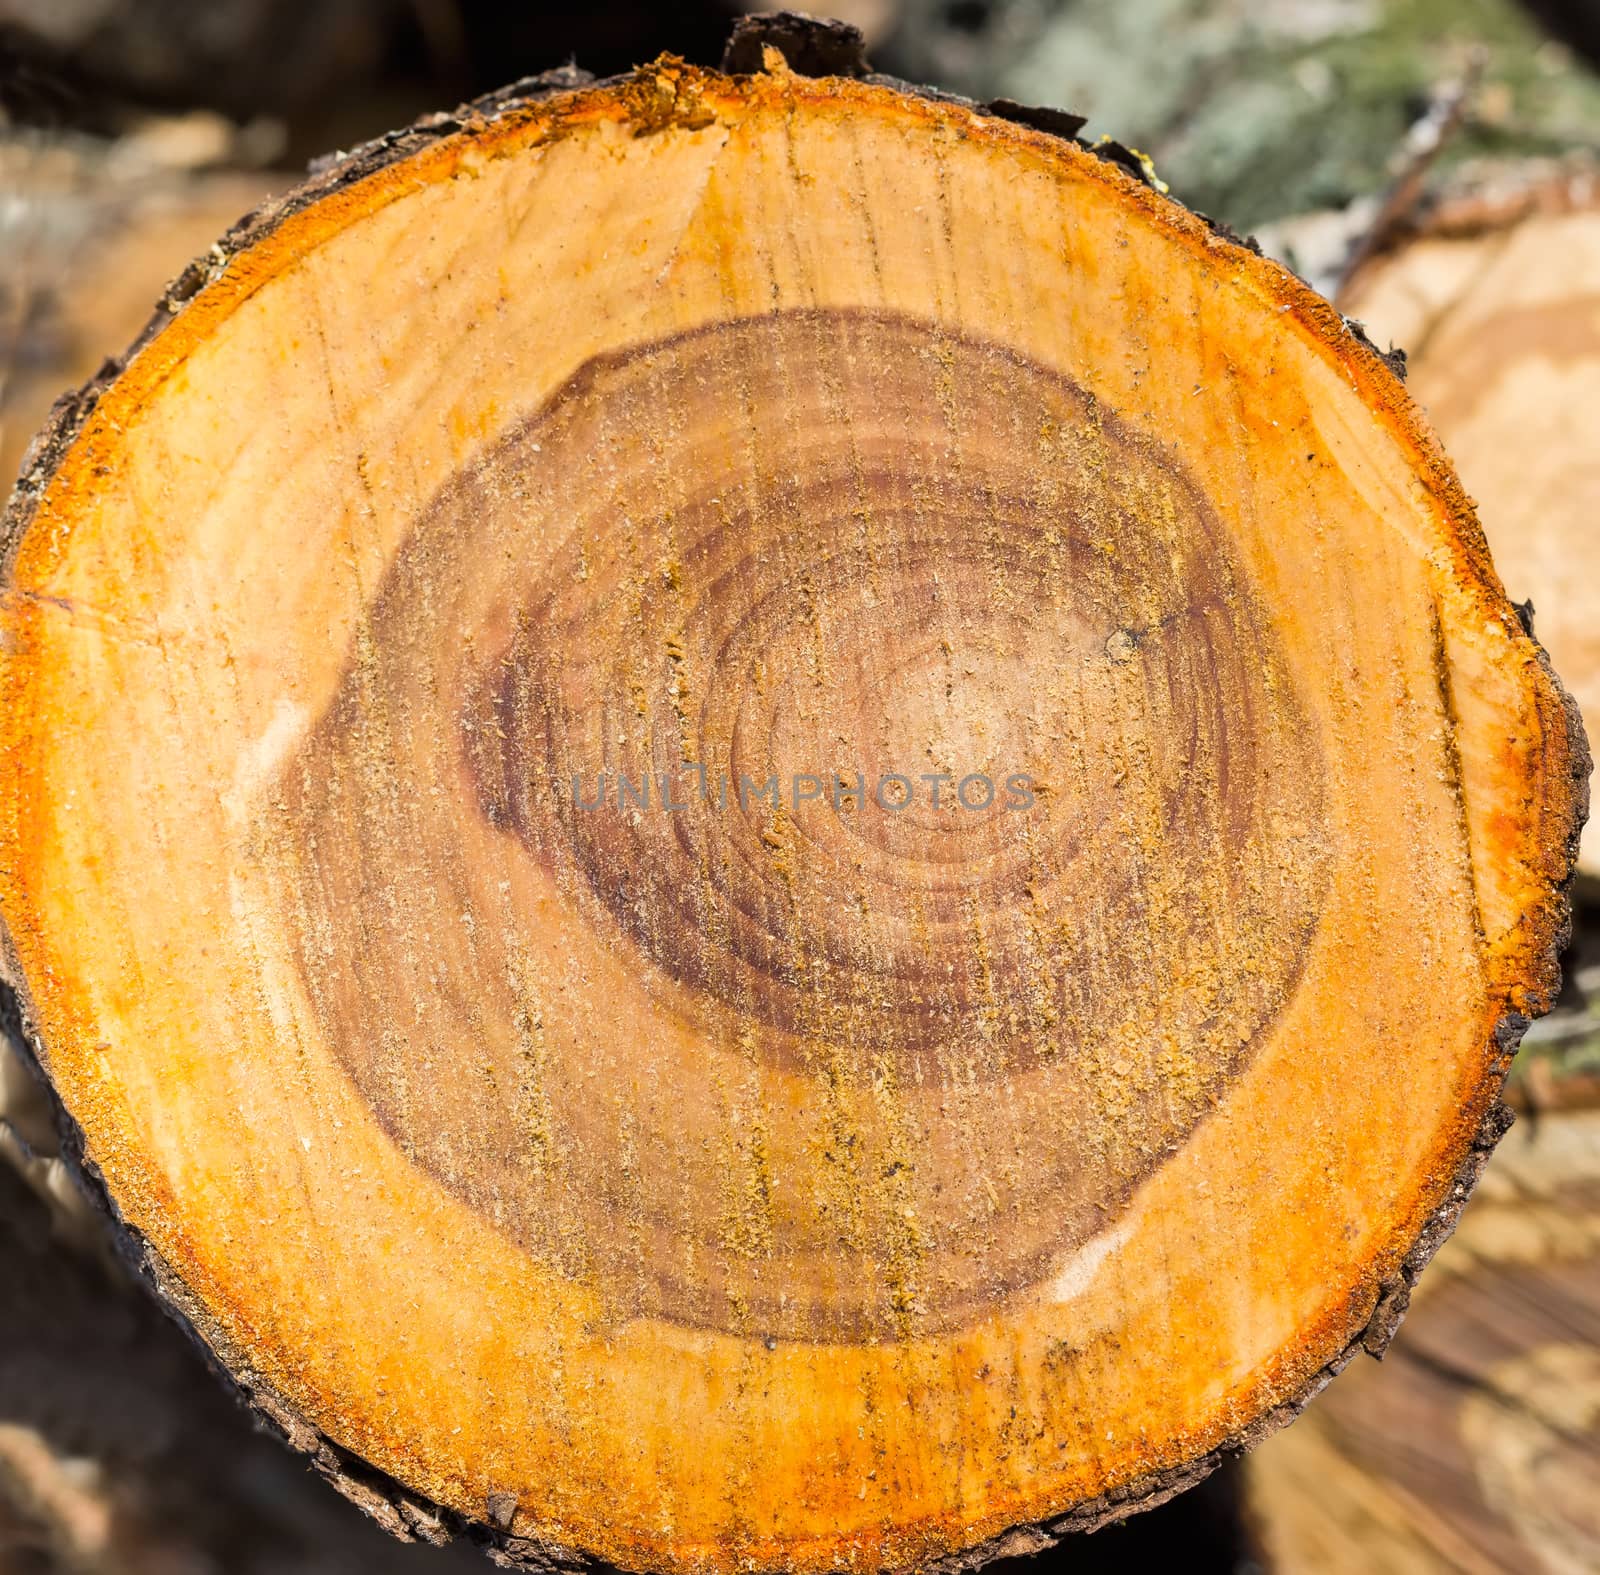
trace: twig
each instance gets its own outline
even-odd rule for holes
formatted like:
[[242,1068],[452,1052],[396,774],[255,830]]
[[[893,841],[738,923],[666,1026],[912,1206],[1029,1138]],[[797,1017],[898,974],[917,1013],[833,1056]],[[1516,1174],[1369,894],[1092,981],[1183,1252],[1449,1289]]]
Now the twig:
[[1426,111],[1410,128],[1399,151],[1398,171],[1370,225],[1354,243],[1338,275],[1333,299],[1338,300],[1362,265],[1384,248],[1415,211],[1429,170],[1463,125],[1487,64],[1487,52],[1480,48],[1472,51],[1459,78],[1436,91]]

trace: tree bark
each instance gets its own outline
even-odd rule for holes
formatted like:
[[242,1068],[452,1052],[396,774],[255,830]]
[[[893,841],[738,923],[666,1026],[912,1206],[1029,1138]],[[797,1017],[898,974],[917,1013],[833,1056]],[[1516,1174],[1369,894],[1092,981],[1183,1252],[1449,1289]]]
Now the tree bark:
[[1575,713],[1499,586],[1465,495],[1387,362],[1292,276],[1165,198],[1136,154],[1073,140],[1070,120],[910,93],[808,33],[833,77],[805,78],[765,39],[744,76],[662,61],[613,83],[539,80],[362,149],[239,229],[177,284],[136,353],[60,407],[16,496],[0,548],[0,915],[23,1026],[133,1255],[259,1409],[400,1533],[475,1523],[508,1564],[722,1569],[965,1568],[1156,1504],[1286,1421],[1359,1349],[1381,1350],[1503,1125],[1497,1091],[1521,1028],[1550,1002],[1589,761]]

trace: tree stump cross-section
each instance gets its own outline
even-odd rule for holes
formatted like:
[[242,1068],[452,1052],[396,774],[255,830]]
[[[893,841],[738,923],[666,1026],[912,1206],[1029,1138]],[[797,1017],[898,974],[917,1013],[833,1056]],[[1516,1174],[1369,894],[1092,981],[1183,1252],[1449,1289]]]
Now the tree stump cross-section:
[[1387,363],[1303,285],[1071,136],[874,79],[799,76],[771,49],[738,76],[661,60],[620,81],[535,83],[363,149],[240,228],[179,283],[137,351],[59,409],[16,493],[0,545],[0,901],[6,974],[36,1056],[134,1253],[255,1404],[396,1529],[473,1524],[504,1561],[654,1569],[897,1569],[1021,1550],[1157,1500],[1292,1414],[1363,1342],[1379,1349],[1499,1128],[1497,1090],[1521,1026],[1549,1004],[1589,760],[1575,714],[1497,582],[1468,501]]

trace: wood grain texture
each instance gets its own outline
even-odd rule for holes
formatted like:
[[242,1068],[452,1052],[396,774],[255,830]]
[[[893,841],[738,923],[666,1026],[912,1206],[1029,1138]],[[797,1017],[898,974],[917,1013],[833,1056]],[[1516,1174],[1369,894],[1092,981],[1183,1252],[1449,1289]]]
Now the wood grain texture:
[[[1362,271],[1343,302],[1379,338],[1408,346],[1410,384],[1454,458],[1479,508],[1501,574],[1512,596],[1533,603],[1537,632],[1591,725],[1600,715],[1600,620],[1594,598],[1600,559],[1600,453],[1593,439],[1591,414],[1600,395],[1600,185],[1593,170],[1554,175],[1545,169],[1522,183],[1502,175],[1487,192],[1459,194],[1441,204],[1418,235]],[[1600,876],[1600,841],[1590,829],[1579,862],[1585,876]]]
[[0,914],[31,1040],[153,1277],[263,1409],[330,1472],[383,1472],[398,1526],[425,1500],[492,1527],[505,1560],[713,1570],[974,1563],[1154,1503],[1294,1412],[1363,1342],[1380,1348],[1498,1130],[1495,1096],[1517,1033],[1548,1002],[1588,764],[1579,726],[1497,582],[1468,503],[1388,365],[1295,280],[1076,142],[878,82],[798,77],[770,53],[763,74],[729,78],[664,60],[619,83],[507,96],[370,148],[232,240],[122,372],[67,411],[12,506],[0,594]]

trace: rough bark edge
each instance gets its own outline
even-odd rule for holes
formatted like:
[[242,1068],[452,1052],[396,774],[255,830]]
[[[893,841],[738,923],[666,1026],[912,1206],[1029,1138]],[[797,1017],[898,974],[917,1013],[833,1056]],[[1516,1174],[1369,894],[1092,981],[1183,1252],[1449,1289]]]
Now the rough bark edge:
[[[498,1566],[536,1574],[629,1575],[602,1556],[510,1532],[517,1504],[490,1493],[477,1520],[426,1499],[325,1435],[242,1361],[230,1366],[228,1343],[200,1332],[210,1321],[138,1229],[124,1219],[87,1151],[83,1131],[59,1098],[44,1069],[44,1048],[28,1012],[26,986],[0,923],[0,1031],[8,1032],[49,1097],[60,1134],[63,1161],[107,1224],[119,1255],[202,1354],[207,1364],[260,1423],[307,1459],[325,1480],[400,1540],[441,1544],[462,1536],[481,1547]],[[971,1546],[914,1565],[926,1575],[965,1575],[999,1559],[1043,1551],[1073,1533],[1092,1532],[1174,1498],[1291,1422],[1362,1351],[1381,1359],[1405,1314],[1417,1278],[1454,1229],[1491,1153],[1516,1118],[1499,1094],[1530,1017],[1508,1010],[1495,1027],[1485,1051],[1498,1086],[1449,1188],[1394,1272],[1379,1283],[1371,1313],[1342,1349],[1292,1394],[1195,1459],[1154,1470],[1038,1523],[1021,1523]],[[246,215],[170,285],[145,328],[121,357],[108,358],[92,380],[59,398],[25,457],[21,474],[0,521],[0,576],[7,572],[44,489],[104,393],[143,348],[240,254],[267,237],[289,217],[448,136],[487,124],[520,106],[567,92],[622,83],[628,75],[599,79],[569,63],[312,164],[308,182]],[[1030,109],[1002,99],[988,104],[869,71],[858,28],[781,11],[737,22],[724,64],[773,47],[799,75],[795,59],[826,61],[839,75],[1023,124],[1111,162],[1179,208],[1145,156],[1107,138],[1092,144],[1075,136],[1085,121],[1063,111]],[[1537,659],[1561,702],[1570,777],[1561,875],[1545,903],[1525,916],[1542,935],[1530,951],[1531,973],[1540,976],[1529,1005],[1540,1015],[1554,1003],[1561,955],[1569,939],[1579,840],[1588,814],[1590,755],[1578,708],[1536,643]],[[1398,379],[1404,375],[1404,351],[1378,352],[1358,321],[1332,314],[1373,361]],[[1261,257],[1259,244],[1208,216],[1188,209],[1221,241]],[[1446,469],[1436,452],[1427,468]]]

